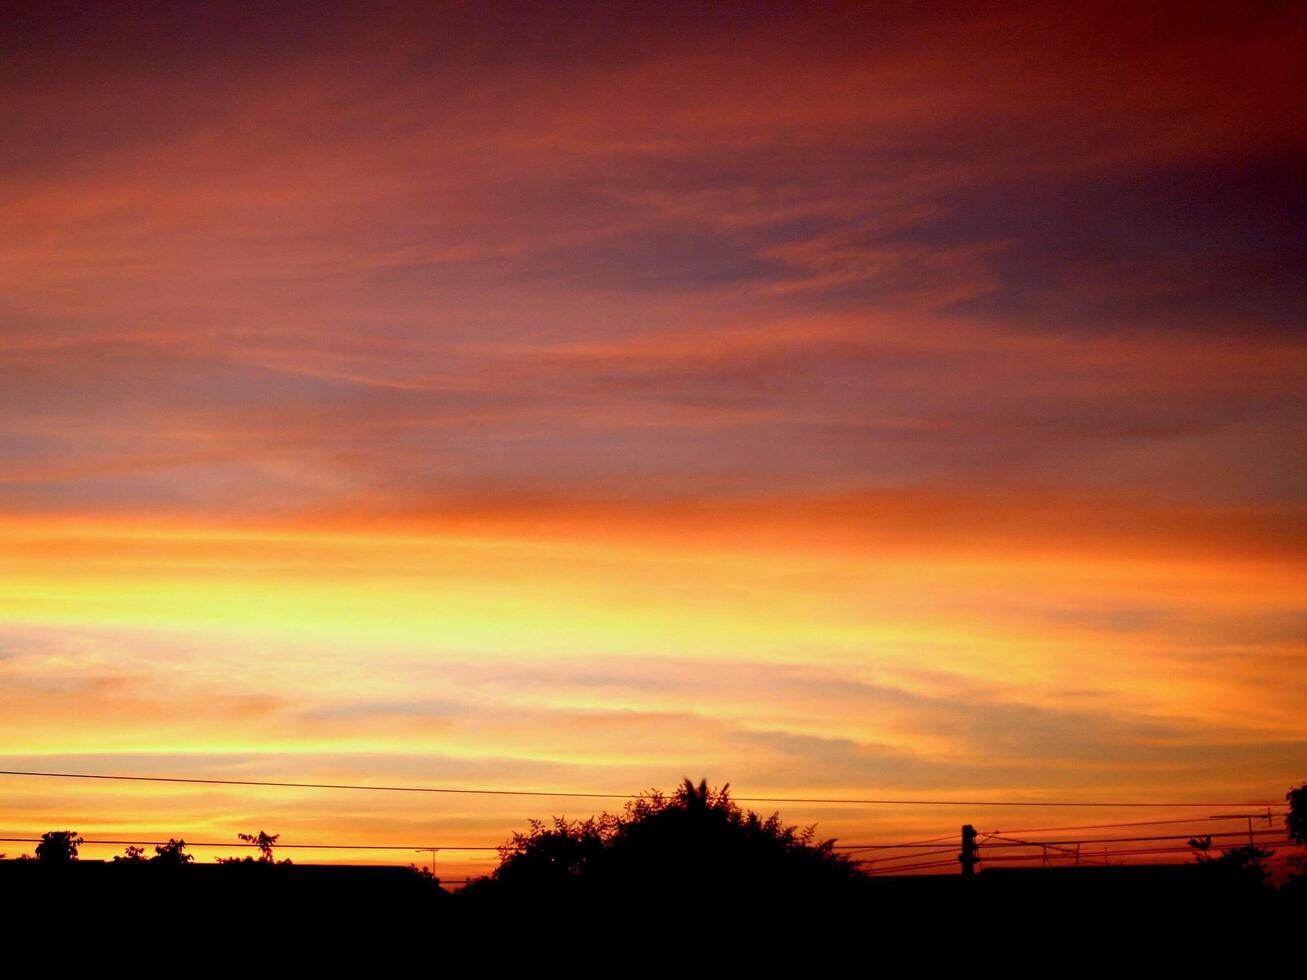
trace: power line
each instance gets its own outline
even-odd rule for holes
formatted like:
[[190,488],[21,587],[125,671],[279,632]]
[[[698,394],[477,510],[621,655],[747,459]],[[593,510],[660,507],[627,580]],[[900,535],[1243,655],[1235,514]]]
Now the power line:
[[[1091,854],[1087,853],[1078,858],[1074,852],[1043,855],[982,855],[982,863],[1048,861],[1075,862],[1080,865],[1099,866],[1108,858],[1148,857],[1177,854],[1193,854],[1193,849],[1188,847],[1161,847],[1112,850]],[[908,872],[954,866],[956,861],[934,861],[907,865],[867,868],[864,873],[870,876],[891,876]],[[1294,857],[1277,857],[1258,862],[1262,867],[1285,866],[1296,863]],[[1267,847],[1293,846],[1293,841],[1276,840],[1264,842]],[[995,845],[981,845],[988,848]]]
[[[851,845],[834,845],[832,849],[850,851],[908,850],[933,847],[937,845],[926,843],[907,843],[903,844],[873,844]],[[948,840],[955,839],[959,836],[956,833],[940,840]]]
[[[403,844],[315,843],[277,843],[277,849],[362,850],[413,851],[434,849],[453,852],[498,852],[502,845],[442,844],[429,845]],[[875,850],[904,850],[910,853],[874,858],[862,859],[862,863],[874,863],[921,858],[951,851],[952,848],[937,849],[937,843],[955,838],[956,833],[931,839],[900,843],[834,845],[832,849],[850,851]],[[986,848],[1025,848],[1066,846],[1077,843],[1142,842],[1164,841],[1184,839],[1187,835],[1097,839],[1090,841],[1018,841],[995,834],[984,834],[991,840],[1001,840],[1005,843],[985,843]],[[133,837],[120,839],[86,838],[83,843],[89,845],[160,845],[168,842],[163,840]],[[253,843],[239,842],[185,841],[190,848],[256,847]],[[41,837],[0,837],[0,843],[41,843]],[[1244,838],[1246,830],[1205,836]],[[1253,831],[1259,837],[1277,832],[1273,831]]]
[[[1001,831],[1007,834],[1050,832],[1069,830],[1096,829],[1108,829],[1124,827],[1151,826],[1174,824],[1191,824],[1206,821],[1225,821],[1239,819],[1246,819],[1245,815],[1215,815],[1206,817],[1197,817],[1161,820],[1108,823],[1103,824],[1029,828]],[[1270,814],[1272,816],[1283,816],[1285,811],[1277,811]],[[1265,819],[1266,815],[1259,815],[1255,819]],[[995,835],[1001,832],[995,831]]]
[[[568,791],[437,787],[252,780],[8,770],[0,770],[0,775],[32,777],[183,784],[308,789],[526,797],[606,799],[633,799],[639,794]],[[733,796],[737,802],[842,805],[981,807],[1140,808],[1185,808],[1256,807],[1279,806],[1264,801],[1212,802],[1165,801],[1159,802],[1123,801],[1047,801],[832,798]]]
[[956,867],[958,862],[954,860],[939,861],[884,869],[880,871],[874,870],[866,872],[869,876],[890,876],[911,871],[931,869],[950,866]]
[[[315,843],[300,844],[278,843],[275,848],[321,849],[332,850],[379,850],[412,851],[436,849],[442,851],[462,852],[481,851],[500,851],[501,845],[455,845],[449,844],[427,845],[390,845]],[[84,839],[83,844],[116,845],[155,845],[168,843],[162,840],[128,839],[116,840]],[[834,850],[890,849],[928,847],[928,844],[903,844],[899,845],[835,845]],[[228,843],[189,841],[185,843],[190,847],[255,847],[258,845],[242,842]],[[865,859],[870,862],[918,858],[926,856],[920,852],[889,857]],[[0,842],[22,842],[39,843],[43,838],[23,837],[0,837]],[[927,851],[927,855],[943,851]]]
[[[429,850],[432,846],[347,844],[301,843],[276,843],[275,849],[366,850],[381,850],[410,851]],[[115,840],[95,839],[82,839],[82,845],[162,845],[170,842],[159,840],[129,839]],[[255,843],[238,842],[234,843],[222,842],[184,841],[188,848],[258,847]],[[434,845],[438,850],[457,852],[486,851],[499,851],[499,846],[477,845]],[[0,837],[0,842],[40,843],[44,838],[18,837]]]
[[[1097,859],[1105,857],[1128,857],[1138,855],[1183,854],[1195,854],[1194,849],[1186,846],[1172,847],[1137,848],[1092,852],[1086,852],[1082,859]],[[1075,852],[1061,852],[1056,854],[1042,855],[987,855],[982,858],[985,863],[1016,861],[1072,860],[1076,858]],[[1262,847],[1277,847],[1292,846],[1292,842],[1279,840],[1261,842]]]
[[1129,837],[1083,839],[1065,839],[1042,841],[1030,841],[1009,843],[987,844],[987,847],[1001,848],[1022,847],[1044,847],[1067,846],[1079,844],[1095,844],[1186,840],[1194,836],[1209,837],[1213,839],[1226,838],[1234,838],[1263,837],[1269,835],[1283,835],[1285,831],[1273,829],[1266,830],[1235,831],[1198,835],[1165,835]]
[[[1068,850],[1056,849],[1058,853],[1046,855],[987,854],[981,859],[987,863],[1068,860],[1089,863],[1110,857],[1150,856],[1168,854],[1194,854],[1194,849],[1188,846],[1168,846],[1118,849],[1080,855]],[[920,859],[953,852],[951,847],[931,851],[864,860],[856,863],[875,866],[867,869],[866,874],[881,875],[955,865],[953,860],[921,862]],[[276,849],[372,850],[416,851],[425,849],[407,845],[311,844],[277,844]],[[168,842],[158,840],[136,839],[83,839],[82,845],[160,845]],[[439,845],[438,850],[455,852],[498,851],[498,847],[482,845]],[[187,847],[201,848],[252,847],[246,842],[185,842]],[[1017,849],[1046,846],[1038,843],[1014,843],[1005,844],[981,844],[987,851],[1001,847]],[[1150,838],[1122,838],[1088,843],[1167,841],[1177,839],[1169,837]],[[43,838],[27,837],[0,837],[0,843],[40,843]],[[1258,842],[1263,847],[1293,847],[1296,842],[1285,839]],[[1276,864],[1302,860],[1297,857],[1278,858]],[[911,860],[918,862],[910,865],[892,865],[888,862]]]
[[0,770],[0,775],[115,781],[205,785],[390,792],[507,796],[583,798],[602,799],[629,799],[633,794],[599,793],[575,791],[498,790],[494,789],[407,786],[228,779],[58,772]]
[[943,854],[955,853],[957,848],[944,848],[924,852],[910,853],[880,858],[858,859],[856,863],[870,865],[882,866],[891,862],[909,860],[917,860],[928,857]]
[[947,840],[953,840],[959,835],[955,832],[936,837],[917,841],[896,843],[858,843],[834,845],[835,850],[871,850],[924,847]]
[[[990,840],[997,840],[1005,842],[1007,846],[1028,847],[1040,847],[1044,849],[1046,854],[1049,849],[1071,855],[1077,855],[1080,842],[1074,842],[1077,846],[1077,851],[1071,851],[1069,847],[1040,842],[1033,842],[1004,837],[997,834],[986,834],[986,838]],[[990,845],[985,845],[997,847],[1005,845],[1000,844]]]

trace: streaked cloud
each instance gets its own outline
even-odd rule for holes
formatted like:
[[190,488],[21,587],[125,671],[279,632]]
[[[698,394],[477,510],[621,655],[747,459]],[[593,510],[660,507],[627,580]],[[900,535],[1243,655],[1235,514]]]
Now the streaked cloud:
[[[1304,16],[1293,6],[881,7],[630,5],[608,8],[325,4],[258,11],[215,2],[200,9],[14,9],[0,58],[0,757],[23,766],[631,789],[701,775],[767,793],[884,791],[1277,795],[1307,759],[1296,729],[1303,695],[1307,368],[1301,227]],[[0,813],[1,829],[30,831],[74,819],[106,829],[271,827],[307,837],[453,834],[493,843],[531,811],[491,801],[339,801],[295,794],[21,785]],[[819,810],[831,833],[866,834],[865,813]],[[909,811],[881,831],[924,829],[933,817]]]

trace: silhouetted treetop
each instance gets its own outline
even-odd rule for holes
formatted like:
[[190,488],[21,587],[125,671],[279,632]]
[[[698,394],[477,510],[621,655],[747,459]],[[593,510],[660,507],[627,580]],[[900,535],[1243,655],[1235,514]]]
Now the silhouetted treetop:
[[658,903],[694,899],[758,902],[780,894],[829,893],[863,878],[855,863],[833,849],[833,841],[816,841],[814,829],[785,825],[776,813],[767,817],[742,809],[730,799],[728,785],[713,791],[705,781],[696,786],[688,779],[670,796],[655,790],[628,802],[621,814],[608,813],[575,822],[559,816],[549,823],[534,820],[526,833],[518,833],[500,849],[501,864],[491,877],[470,888],[472,898],[480,894],[508,897],[561,889],[578,897],[610,897]]
[[42,835],[41,842],[35,847],[35,855],[38,860],[51,864],[61,864],[76,860],[79,848],[83,842],[83,838],[74,831],[64,830],[47,832]]
[[1188,846],[1194,850],[1197,863],[1216,873],[1226,874],[1233,880],[1239,880],[1250,885],[1262,885],[1268,880],[1269,874],[1264,863],[1274,856],[1274,851],[1264,849],[1252,844],[1224,849],[1220,854],[1212,854],[1212,836],[1203,836],[1188,840]]
[[1289,805],[1289,810],[1285,817],[1285,823],[1289,836],[1300,845],[1307,846],[1307,782],[1290,790],[1286,795],[1286,799]]
[[185,840],[169,839],[168,843],[155,846],[156,857],[152,860],[162,865],[173,866],[181,866],[193,861],[193,856],[184,852],[186,845]]
[[127,845],[123,855],[113,856],[113,863],[130,863],[128,864],[142,863],[146,860],[143,847],[134,845]]
[[216,862],[224,864],[292,864],[288,858],[278,862],[274,858],[273,848],[280,836],[279,834],[269,834],[261,830],[254,834],[237,833],[237,837],[241,841],[256,847],[259,853],[257,860],[251,856],[226,858],[218,858]]

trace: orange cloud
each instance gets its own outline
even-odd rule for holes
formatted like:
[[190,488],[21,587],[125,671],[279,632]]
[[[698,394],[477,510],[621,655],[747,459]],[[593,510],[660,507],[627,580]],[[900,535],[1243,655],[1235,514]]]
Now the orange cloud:
[[[1296,10],[876,8],[696,9],[476,12],[402,4],[383,11],[327,7],[308,25],[287,7],[235,26],[221,10],[20,12],[0,43],[0,332],[0,756],[12,765],[632,790],[701,774],[759,792],[852,794],[872,791],[1275,795],[1302,765],[1305,382],[1300,237],[1303,14]],[[301,837],[498,839],[537,809],[496,801],[337,800],[315,795],[53,785],[18,783],[0,816],[13,836],[78,821],[81,831],[228,834],[265,822]],[[872,832],[865,812],[788,813],[854,837]],[[935,831],[929,812],[907,811],[877,833]]]

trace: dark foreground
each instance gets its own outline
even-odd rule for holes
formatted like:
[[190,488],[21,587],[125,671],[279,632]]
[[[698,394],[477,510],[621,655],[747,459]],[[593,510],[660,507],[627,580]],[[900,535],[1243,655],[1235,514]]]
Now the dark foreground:
[[631,954],[659,949],[650,966],[677,949],[713,949],[754,962],[774,956],[820,959],[839,954],[856,957],[915,954],[953,962],[995,947],[1039,957],[1078,948],[1083,956],[1147,948],[1182,956],[1223,955],[1238,947],[1254,960],[1307,925],[1305,889],[1260,887],[1195,865],[984,870],[969,879],[959,875],[862,879],[830,893],[734,886],[731,881],[631,882],[604,888],[452,893],[405,868],[241,864],[168,866],[80,861],[53,867],[36,862],[0,861],[0,909],[9,946],[61,944],[61,956],[124,945],[205,949],[208,957],[246,948],[308,964],[338,957],[390,957],[476,950],[499,957],[553,957],[610,950]]

